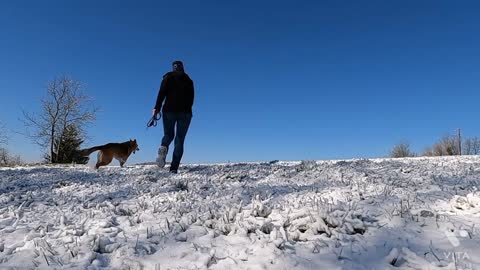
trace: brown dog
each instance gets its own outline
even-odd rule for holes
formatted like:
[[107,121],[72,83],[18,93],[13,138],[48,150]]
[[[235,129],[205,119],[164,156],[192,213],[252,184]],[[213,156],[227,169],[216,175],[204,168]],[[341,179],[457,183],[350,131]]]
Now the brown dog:
[[136,139],[135,140],[131,140],[121,143],[111,143],[82,150],[80,150],[80,156],[88,156],[95,151],[99,151],[97,158],[96,168],[97,170],[100,166],[104,166],[110,164],[114,158],[120,162],[120,166],[123,167],[123,166],[132,152],[134,153],[139,150],[138,145]]

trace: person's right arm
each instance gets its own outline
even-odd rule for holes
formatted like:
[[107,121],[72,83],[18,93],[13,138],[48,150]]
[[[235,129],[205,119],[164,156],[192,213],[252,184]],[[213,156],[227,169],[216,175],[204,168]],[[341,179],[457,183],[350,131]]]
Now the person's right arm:
[[190,87],[191,91],[190,102],[190,107],[192,107],[193,106],[195,93],[194,88],[194,84],[192,80],[191,83]]

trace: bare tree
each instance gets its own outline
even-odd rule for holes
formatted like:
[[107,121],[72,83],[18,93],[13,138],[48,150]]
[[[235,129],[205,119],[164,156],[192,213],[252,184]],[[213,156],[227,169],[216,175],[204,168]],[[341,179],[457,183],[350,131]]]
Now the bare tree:
[[8,144],[8,137],[6,128],[4,124],[0,122],[0,166],[10,166],[23,164],[22,160],[21,160],[20,156],[12,156],[8,150],[4,146]]
[[426,149],[423,153],[424,156],[444,156],[459,155],[460,153],[460,148],[457,137],[449,135],[445,135],[437,142],[432,146]]
[[460,144],[458,143],[458,139],[454,136],[450,136],[446,135],[441,139],[439,143],[442,150],[444,154],[442,155],[460,155]]
[[7,144],[8,140],[8,137],[6,131],[5,125],[1,122],[0,123],[0,145],[3,145]]
[[23,164],[23,162],[20,157],[21,156],[16,155],[16,156],[11,155],[8,150],[2,147],[0,147],[0,166],[12,166],[19,165]]
[[427,147],[423,152],[421,155],[424,156],[435,156],[435,154],[433,150],[433,147]]
[[9,162],[9,155],[8,151],[4,148],[0,148],[0,165],[7,165]]
[[468,138],[463,141],[463,153],[466,155],[476,155],[480,154],[480,138],[476,137],[472,137],[474,138]]
[[394,146],[390,153],[390,157],[394,158],[413,157],[415,156],[415,153],[410,150],[410,144],[406,141],[402,141]]
[[55,163],[60,152],[63,144],[54,142],[60,141],[68,125],[69,126],[74,126],[83,134],[86,125],[93,123],[98,109],[91,104],[91,99],[83,93],[83,88],[81,83],[67,76],[63,76],[55,79],[47,85],[47,95],[41,99],[42,108],[40,112],[35,114],[23,111],[23,120],[27,128],[27,135],[38,145],[48,150],[48,155],[50,158],[50,163]]

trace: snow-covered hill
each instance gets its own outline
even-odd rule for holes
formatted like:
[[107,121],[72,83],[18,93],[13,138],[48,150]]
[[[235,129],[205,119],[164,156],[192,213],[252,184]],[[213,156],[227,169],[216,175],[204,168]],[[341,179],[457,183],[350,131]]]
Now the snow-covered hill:
[[281,269],[480,269],[480,156],[467,157],[355,160],[306,162],[284,162],[208,165],[188,165],[176,176],[152,166],[108,167],[96,171],[84,166],[0,168],[0,269]]

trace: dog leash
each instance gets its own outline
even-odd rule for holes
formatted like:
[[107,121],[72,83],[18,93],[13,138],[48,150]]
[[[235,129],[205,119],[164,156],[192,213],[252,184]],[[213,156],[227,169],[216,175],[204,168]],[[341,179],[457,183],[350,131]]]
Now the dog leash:
[[[156,127],[157,125],[157,121],[160,120],[161,116],[161,115],[162,114],[157,114],[153,116],[152,117],[147,123],[147,130],[150,127]],[[157,115],[158,115],[158,119],[157,116]]]

